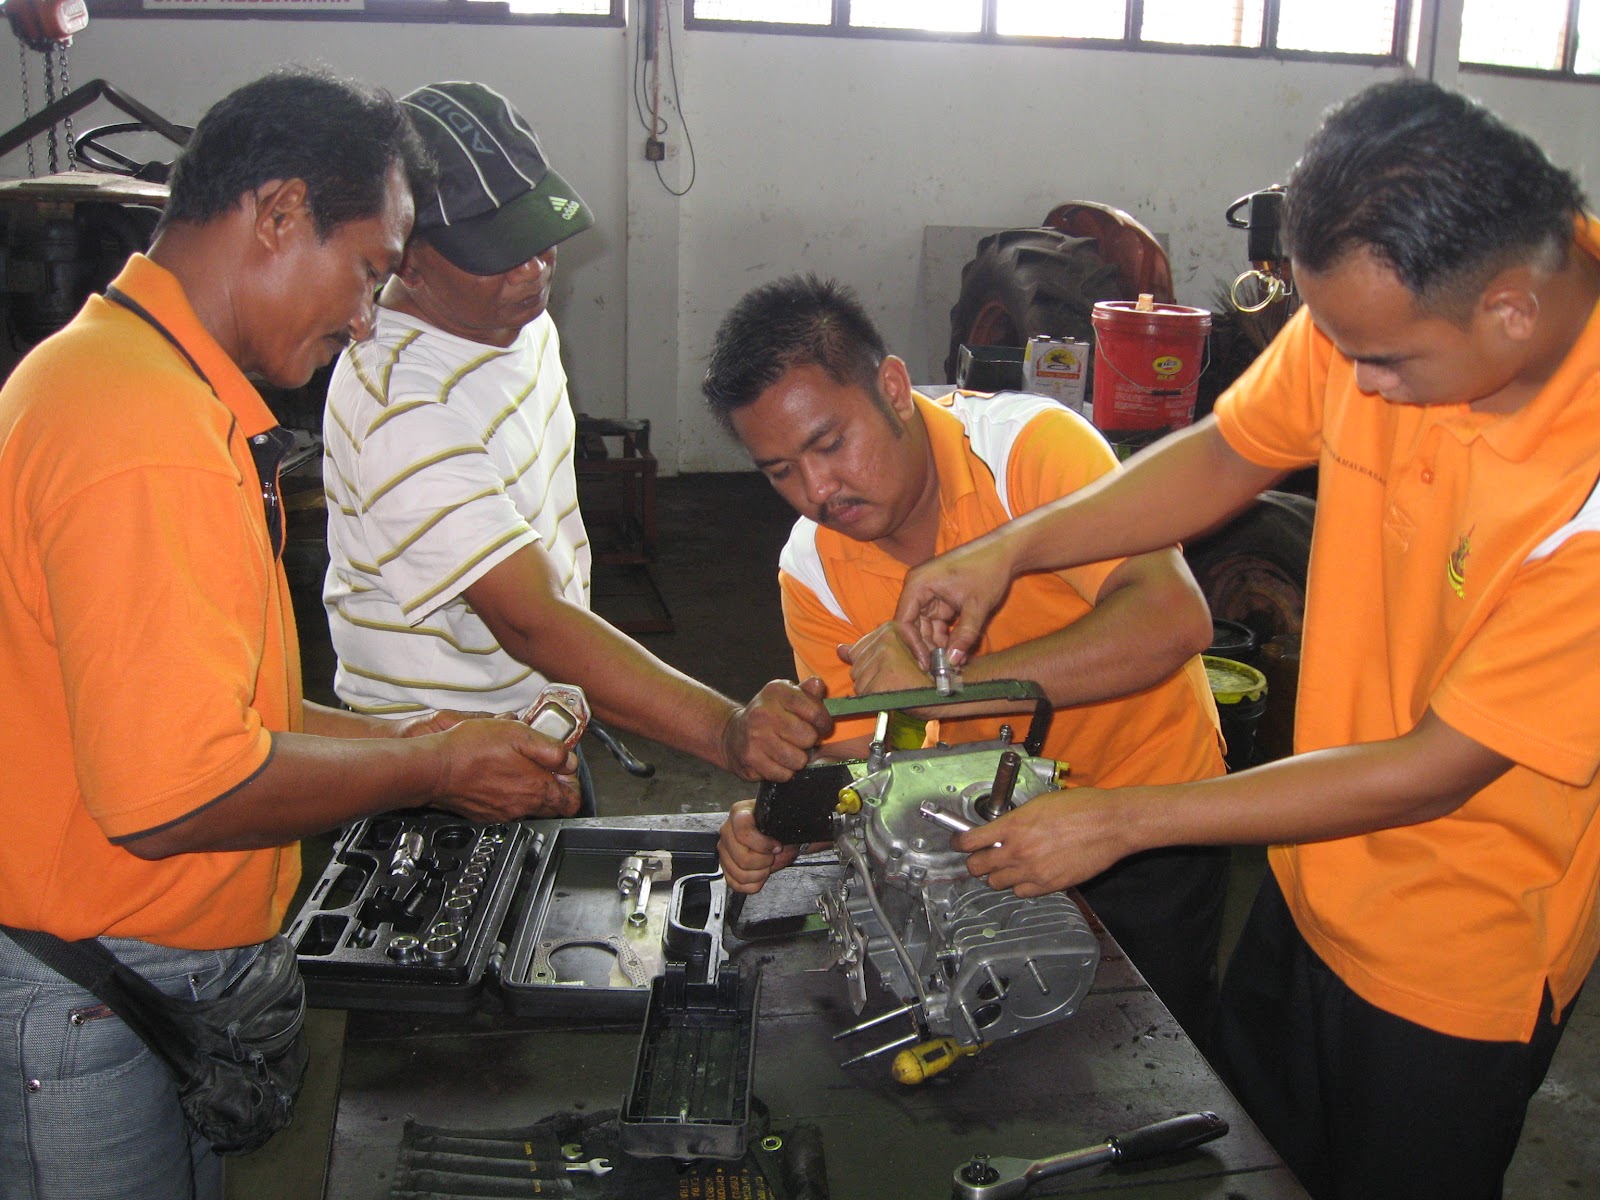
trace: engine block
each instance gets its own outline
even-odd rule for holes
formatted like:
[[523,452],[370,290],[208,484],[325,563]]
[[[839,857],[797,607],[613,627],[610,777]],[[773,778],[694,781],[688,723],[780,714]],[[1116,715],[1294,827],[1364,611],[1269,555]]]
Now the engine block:
[[902,1004],[916,1004],[928,1032],[969,1047],[1011,1036],[1071,1016],[1093,983],[1101,947],[1076,903],[1060,892],[1029,899],[993,889],[967,872],[966,855],[949,847],[951,829],[991,820],[996,780],[1015,774],[1008,801],[1015,806],[1061,786],[1061,769],[1053,760],[1022,754],[1007,740],[877,754],[849,765],[851,781],[840,793],[842,814],[834,818],[835,843],[849,871],[819,898],[858,1014],[867,1003],[867,967]]

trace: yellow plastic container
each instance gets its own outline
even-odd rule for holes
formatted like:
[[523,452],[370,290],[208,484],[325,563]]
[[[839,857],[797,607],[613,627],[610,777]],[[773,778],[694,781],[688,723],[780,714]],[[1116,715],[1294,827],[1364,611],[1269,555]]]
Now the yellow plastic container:
[[1205,654],[1202,659],[1213,696],[1219,706],[1259,700],[1266,694],[1268,685],[1265,676],[1256,668],[1234,660]]
[[1217,705],[1222,733],[1227,748],[1225,757],[1230,770],[1240,770],[1253,764],[1256,728],[1265,709],[1268,686],[1265,676],[1252,666],[1227,658],[1205,655],[1202,660],[1213,697]]

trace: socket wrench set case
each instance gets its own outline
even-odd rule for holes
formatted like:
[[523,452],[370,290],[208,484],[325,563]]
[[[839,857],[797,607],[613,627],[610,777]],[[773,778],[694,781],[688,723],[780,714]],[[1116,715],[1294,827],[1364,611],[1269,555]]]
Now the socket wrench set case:
[[682,964],[689,980],[715,985],[725,956],[720,939],[728,890],[719,870],[714,831],[629,828],[578,820],[476,825],[441,811],[421,810],[368,818],[348,828],[289,930],[313,1005],[398,1011],[467,1012],[479,1006],[486,981],[496,989],[507,1011],[520,1015],[628,1020],[644,1018],[654,981],[670,962]]

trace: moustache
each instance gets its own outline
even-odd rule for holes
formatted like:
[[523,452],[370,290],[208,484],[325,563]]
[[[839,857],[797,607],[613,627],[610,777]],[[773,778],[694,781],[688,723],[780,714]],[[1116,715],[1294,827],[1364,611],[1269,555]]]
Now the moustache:
[[835,497],[823,503],[819,509],[816,519],[819,524],[827,524],[838,515],[841,510],[859,506],[866,503],[858,498],[841,498]]

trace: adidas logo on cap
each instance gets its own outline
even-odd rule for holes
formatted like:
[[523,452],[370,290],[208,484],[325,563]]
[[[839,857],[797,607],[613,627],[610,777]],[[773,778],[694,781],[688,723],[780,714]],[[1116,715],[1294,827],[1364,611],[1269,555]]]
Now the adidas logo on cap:
[[564,220],[571,220],[580,211],[581,205],[577,199],[551,196],[549,202],[553,210]]

